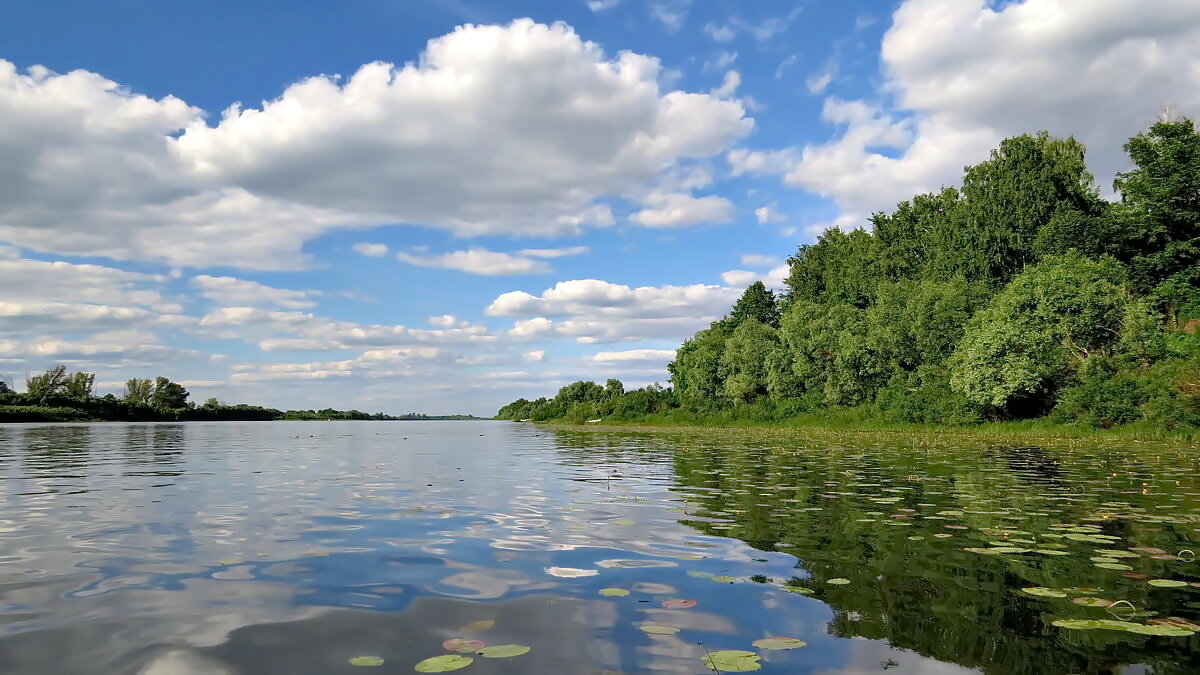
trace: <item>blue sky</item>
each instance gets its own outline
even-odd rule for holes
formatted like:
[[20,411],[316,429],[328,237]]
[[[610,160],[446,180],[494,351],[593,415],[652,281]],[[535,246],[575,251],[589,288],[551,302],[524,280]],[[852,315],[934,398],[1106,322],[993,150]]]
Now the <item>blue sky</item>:
[[665,379],[672,348],[716,317],[756,278],[780,286],[785,258],[828,226],[854,227],[903,198],[955,182],[963,165],[982,160],[1003,136],[1042,129],[1083,139],[1101,188],[1126,164],[1119,146],[1166,107],[1193,116],[1200,105],[1200,6],[1189,0],[1164,0],[1148,8],[1130,0],[958,0],[739,2],[720,0],[564,0],[533,2],[362,0],[342,3],[162,2],[123,0],[112,2],[14,2],[0,26],[0,366],[20,385],[26,373],[59,363],[96,372],[103,391],[117,391],[127,377],[165,374],[188,385],[194,397],[285,406],[489,414],[515,396],[548,394],[573,379],[618,377],[635,386]]

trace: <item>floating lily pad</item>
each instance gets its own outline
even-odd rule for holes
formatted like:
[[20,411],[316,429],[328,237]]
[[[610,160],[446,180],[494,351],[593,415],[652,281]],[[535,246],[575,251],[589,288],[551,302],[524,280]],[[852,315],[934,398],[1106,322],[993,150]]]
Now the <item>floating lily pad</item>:
[[630,594],[629,590],[621,588],[604,588],[599,591],[600,596],[613,597],[624,597]]
[[834,578],[827,580],[827,583],[831,585],[846,585],[851,583],[849,579],[843,578]]
[[1078,597],[1071,600],[1075,604],[1090,607],[1107,607],[1113,604],[1113,601],[1094,597]]
[[353,666],[366,667],[375,667],[383,665],[386,661],[382,658],[377,656],[358,656],[349,659],[348,663]]
[[646,633],[653,635],[673,635],[679,632],[680,629],[676,627],[659,624],[643,624],[638,628]]
[[690,599],[669,599],[662,602],[662,607],[668,609],[686,609],[694,607],[697,605],[697,601]]
[[460,653],[470,653],[475,652],[486,646],[484,642],[478,640],[459,638],[446,639],[442,644],[443,648],[448,651]]
[[416,664],[414,671],[424,673],[436,673],[449,672],[461,669],[470,665],[475,661],[472,657],[456,654],[451,655],[444,655],[428,658]]
[[703,660],[706,668],[724,673],[756,671],[761,668],[761,656],[754,652],[739,650],[718,650],[707,654]]
[[474,633],[483,632],[494,627],[496,622],[493,620],[478,620],[468,624],[459,629],[459,632],[464,633]]
[[814,593],[813,590],[806,587],[795,585],[784,585],[782,588],[786,591],[793,593],[801,594],[806,595],[810,595]]
[[1105,563],[1095,563],[1094,567],[1105,569],[1121,571],[1129,571],[1133,569],[1128,565],[1117,563]]
[[565,578],[575,578],[593,576],[599,574],[599,570],[595,570],[561,567],[550,567],[545,569],[546,573],[556,577]]
[[696,578],[711,579],[715,577],[712,573],[698,570],[689,570],[686,575]]
[[751,644],[761,649],[774,650],[783,650],[801,648],[807,645],[805,641],[794,638],[784,637],[769,637],[756,640]]
[[1022,588],[1021,591],[1026,594],[1037,597],[1048,598],[1067,598],[1066,593],[1060,590],[1056,589],[1041,587],[1029,587],[1027,588]]
[[1145,635],[1168,637],[1187,637],[1193,635],[1193,631],[1181,627],[1160,625],[1144,625],[1137,624],[1126,628],[1128,632]]
[[1151,579],[1146,582],[1151,586],[1163,588],[1173,588],[1184,587],[1188,585],[1188,583],[1184,581],[1167,579]]
[[740,580],[736,577],[728,576],[715,576],[710,579],[715,582],[726,583],[735,583]]
[[481,656],[488,658],[511,658],[529,653],[532,649],[528,646],[513,644],[486,647],[476,652]]

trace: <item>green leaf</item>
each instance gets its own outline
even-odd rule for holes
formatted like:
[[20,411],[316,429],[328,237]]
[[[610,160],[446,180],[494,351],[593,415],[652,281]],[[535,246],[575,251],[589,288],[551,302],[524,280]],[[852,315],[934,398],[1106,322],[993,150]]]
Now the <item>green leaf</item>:
[[600,596],[613,597],[624,597],[630,595],[630,590],[619,588],[604,588],[599,591]]
[[532,650],[528,646],[513,644],[506,644],[487,647],[478,651],[478,654],[486,658],[510,658],[523,655],[528,653]]
[[1165,579],[1151,579],[1146,582],[1151,586],[1163,588],[1173,588],[1184,587],[1188,586],[1187,582],[1177,580]]
[[783,650],[801,648],[807,645],[805,641],[794,638],[784,637],[769,637],[756,640],[751,644],[761,649],[774,650]]
[[1026,588],[1022,588],[1021,591],[1026,594],[1037,597],[1058,599],[1067,597],[1065,592],[1056,589],[1041,587],[1030,587]]
[[428,658],[416,664],[414,671],[424,673],[437,673],[455,671],[471,665],[474,661],[473,657],[455,654],[453,655],[445,655]]
[[761,656],[754,652],[739,650],[718,650],[710,653],[703,659],[706,668],[724,673],[756,671],[761,668]]
[[375,667],[383,665],[385,661],[383,658],[375,656],[358,656],[349,659],[348,663],[353,666],[366,667]]

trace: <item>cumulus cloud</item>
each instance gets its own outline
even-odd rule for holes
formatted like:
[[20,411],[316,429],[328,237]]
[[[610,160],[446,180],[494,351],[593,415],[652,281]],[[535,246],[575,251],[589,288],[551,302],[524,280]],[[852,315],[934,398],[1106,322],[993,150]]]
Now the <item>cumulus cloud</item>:
[[602,12],[614,8],[619,4],[620,0],[588,0],[586,4],[589,9],[594,12]]
[[387,256],[389,252],[389,247],[385,244],[377,243],[362,242],[353,245],[352,249],[361,255],[369,257],[383,257]]
[[98,74],[80,71],[59,75],[40,67],[20,74],[11,63],[0,61],[0,239],[35,250],[161,261],[180,266],[230,265],[264,270],[304,266],[303,243],[332,228],[402,223],[441,228],[459,234],[560,235],[613,222],[605,199],[637,199],[646,186],[683,160],[715,156],[752,127],[741,104],[709,95],[665,90],[659,61],[626,51],[612,58],[564,24],[544,25],[520,19],[506,26],[465,26],[429,42],[419,61],[403,65],[369,63],[344,80],[322,76],[301,80],[258,108],[229,107],[211,127],[201,111],[172,96],[157,99],[134,94]]
[[732,203],[723,197],[715,196],[696,197],[687,193],[667,193],[655,192],[647,196],[644,201],[646,208],[636,212],[629,217],[632,222],[648,227],[657,228],[669,228],[685,226],[703,222],[720,223],[729,222],[732,218],[734,208]]
[[703,327],[726,312],[738,296],[738,290],[731,287],[712,285],[641,287],[636,288],[595,279],[562,281],[536,296],[522,291],[507,292],[497,297],[484,312],[490,316],[518,318],[508,336],[523,339],[554,337],[568,337],[582,343],[597,343],[647,339],[679,339]]
[[896,11],[882,46],[885,88],[894,105],[828,98],[822,117],[843,130],[831,142],[777,152],[733,152],[728,156],[735,171],[781,173],[786,183],[832,199],[844,212],[834,224],[862,223],[865,216],[915,194],[958,182],[963,165],[978,162],[1005,136],[1042,130],[1058,135],[1074,135],[1089,146],[1089,164],[1103,186],[1128,164],[1121,147],[1126,139],[1151,123],[1163,104],[1171,104],[1182,114],[1200,115],[1200,5],[1190,0],[1132,3],[1121,0],[1028,0],[996,4],[987,0],[905,0]]
[[657,362],[666,362],[672,360],[675,356],[675,350],[643,349],[600,352],[590,356],[589,360],[602,363],[617,363],[646,361]]
[[437,255],[420,255],[403,252],[397,253],[398,259],[409,264],[433,268],[451,269],[479,275],[494,276],[548,273],[554,271],[543,259],[577,255],[587,251],[587,247],[574,247],[567,249],[525,249],[514,254],[502,252],[496,252],[481,248],[474,248]]
[[759,224],[767,224],[775,222],[782,222],[786,219],[779,213],[774,205],[769,205],[757,208],[754,212]]
[[273,305],[291,309],[302,309],[314,307],[317,303],[310,298],[315,292],[275,288],[257,282],[230,277],[201,275],[193,278],[190,283],[206,298],[217,304],[239,306],[250,306]]

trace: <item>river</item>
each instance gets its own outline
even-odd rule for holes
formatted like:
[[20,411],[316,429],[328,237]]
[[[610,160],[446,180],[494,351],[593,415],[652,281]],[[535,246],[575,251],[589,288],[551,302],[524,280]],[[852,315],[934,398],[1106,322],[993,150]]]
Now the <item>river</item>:
[[0,673],[181,675],[435,672],[549,674],[681,673],[1200,673],[1200,470],[1195,449],[1078,441],[1036,446],[967,439],[811,432],[568,429],[499,422],[273,422],[0,426]]

